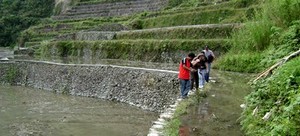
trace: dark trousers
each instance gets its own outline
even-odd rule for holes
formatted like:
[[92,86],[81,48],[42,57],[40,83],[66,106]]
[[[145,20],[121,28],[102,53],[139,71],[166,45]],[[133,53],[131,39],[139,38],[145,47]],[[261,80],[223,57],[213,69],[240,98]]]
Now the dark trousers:
[[197,70],[196,72],[191,72],[191,91],[195,86],[196,89],[199,88],[199,78]]

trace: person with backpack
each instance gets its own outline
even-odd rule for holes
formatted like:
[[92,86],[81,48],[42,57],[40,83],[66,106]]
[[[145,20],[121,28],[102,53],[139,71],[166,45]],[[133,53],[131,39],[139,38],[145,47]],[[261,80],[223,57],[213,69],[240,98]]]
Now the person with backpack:
[[179,73],[178,77],[180,81],[180,90],[181,96],[183,99],[187,98],[188,93],[190,89],[191,84],[190,79],[190,72],[196,71],[195,70],[191,68],[191,61],[195,56],[195,54],[193,53],[189,53],[187,57],[183,58],[180,63],[179,69]]
[[208,46],[205,46],[205,49],[203,51],[207,59],[208,67],[208,71],[206,75],[205,74],[205,78],[206,82],[209,82],[209,77],[211,69],[211,63],[214,61],[215,57],[214,53],[210,50],[209,50]]

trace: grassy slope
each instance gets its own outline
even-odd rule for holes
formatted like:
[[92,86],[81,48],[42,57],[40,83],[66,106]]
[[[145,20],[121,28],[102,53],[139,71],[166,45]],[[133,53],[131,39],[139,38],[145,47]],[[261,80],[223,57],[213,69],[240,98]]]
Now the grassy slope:
[[[125,17],[94,18],[75,20],[54,21],[50,20],[47,22],[31,28],[24,32],[24,35],[28,41],[32,41],[31,39],[35,39],[33,41],[37,41],[36,39],[43,40],[43,38],[35,38],[42,36],[46,37],[45,40],[47,40],[50,35],[54,37],[60,35],[60,34],[76,32],[81,30],[85,30],[96,29],[108,23],[117,23],[125,25],[128,28],[138,29],[153,28],[168,26],[189,25],[201,24],[210,23],[230,23],[241,22],[246,19],[248,12],[250,12],[251,8],[244,8],[240,9],[228,8],[233,6],[233,2],[226,2],[216,5],[211,5],[199,7],[191,7],[173,8],[166,10],[157,12],[147,13],[147,12]],[[46,28],[51,29],[50,33],[41,31]],[[67,28],[63,29],[58,29],[61,25],[68,26]]]
[[[116,17],[90,18],[86,19],[57,21],[49,20],[43,24],[31,28],[24,32],[24,37],[28,42],[24,45],[29,46],[38,45],[39,42],[49,46],[56,45],[57,42],[50,43],[54,37],[61,35],[73,33],[83,30],[100,30],[108,24],[114,23],[117,24],[122,24],[128,28],[135,29],[155,28],[159,27],[185,25],[209,23],[218,23],[216,24],[241,22],[247,18],[253,8],[234,8],[234,2],[230,1],[215,5],[209,4],[205,6],[193,7],[186,7],[188,6],[171,8],[161,11],[148,13],[146,12],[130,16]],[[191,28],[174,29],[166,31],[157,31],[153,32],[145,31],[141,33],[130,33],[117,35],[117,40],[125,39],[129,39],[130,46],[134,50],[143,50],[153,52],[152,48],[155,48],[158,54],[165,50],[166,46],[171,48],[169,50],[176,54],[176,52],[188,52],[198,50],[208,44],[213,49],[220,53],[224,53],[230,48],[228,40],[233,27],[224,27],[210,28],[208,27],[203,29],[199,28],[195,29]],[[121,56],[106,55],[107,58],[114,58],[139,59],[120,52]],[[116,41],[107,42],[103,41],[106,45],[109,43],[116,43],[108,45],[117,47],[125,46],[124,42]],[[162,58],[149,58],[142,60],[146,61],[160,61]],[[73,42],[65,41],[69,46],[73,47],[77,45],[77,42]],[[137,52],[136,56],[140,56],[145,52]],[[111,51],[105,49],[109,55]],[[182,17],[185,21],[180,21]],[[161,39],[170,39],[168,40],[159,40]],[[186,18],[187,15],[190,18]],[[165,21],[159,21],[161,20],[167,20]],[[205,38],[209,38],[206,41]]]
[[[82,49],[85,48],[90,49],[93,53],[92,57],[97,58],[123,59],[136,60],[158,62],[164,62],[166,58],[162,54],[166,53],[169,54],[169,61],[173,62],[177,62],[180,57],[182,57],[177,55],[182,51],[196,51],[203,47],[204,49],[205,45],[210,45],[212,49],[224,53],[230,46],[227,40],[221,39],[204,39],[200,40],[192,39],[194,40],[184,39],[171,39],[167,40],[145,39],[140,39],[136,40],[113,40],[91,41],[67,41],[49,42],[45,42],[44,45],[40,46],[39,51],[36,53],[39,55],[46,56],[50,55],[61,56],[69,55],[67,56],[76,56],[81,57],[83,54]],[[56,51],[55,54],[51,54],[52,51],[51,48],[57,49],[57,53]],[[31,45],[35,45],[34,41]],[[101,52],[100,56],[97,52]]]
[[[261,4],[263,6],[260,11],[256,13],[254,19],[247,22],[244,28],[234,34],[233,35],[233,44],[231,50],[217,62],[217,68],[228,70],[244,72],[259,72],[277,62],[283,57],[300,48],[300,33],[300,17],[298,13],[300,12],[300,2],[297,0],[268,0]],[[246,104],[247,106],[242,115],[242,121],[243,129],[247,135],[299,135],[300,131],[300,122],[299,118],[300,112],[300,96],[300,78],[299,57],[298,57],[275,70],[272,75],[253,84],[254,90],[246,98]],[[268,112],[271,113],[269,118],[265,120],[262,119]],[[257,107],[257,112],[253,111]]]

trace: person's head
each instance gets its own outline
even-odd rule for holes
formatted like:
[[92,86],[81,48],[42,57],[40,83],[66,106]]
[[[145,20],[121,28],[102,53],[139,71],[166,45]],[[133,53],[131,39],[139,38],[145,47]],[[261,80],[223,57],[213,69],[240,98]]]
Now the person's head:
[[199,55],[199,59],[205,59],[205,55],[204,52],[201,52]]
[[205,51],[206,49],[208,52],[209,48],[207,44],[205,47]]
[[188,56],[189,59],[194,59],[195,58],[195,54],[193,53],[189,53]]

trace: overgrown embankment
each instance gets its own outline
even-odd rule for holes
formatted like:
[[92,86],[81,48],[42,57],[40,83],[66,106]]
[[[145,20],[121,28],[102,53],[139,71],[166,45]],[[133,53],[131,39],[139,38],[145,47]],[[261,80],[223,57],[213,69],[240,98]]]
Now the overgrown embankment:
[[[296,0],[266,0],[268,1],[261,2],[262,8],[257,11],[253,19],[246,22],[245,27],[233,35],[233,44],[231,50],[217,62],[217,68],[227,70],[246,72],[258,72],[271,66],[285,56],[295,51],[299,50],[300,46],[299,38],[300,40],[300,1]],[[246,104],[247,106],[242,115],[242,121],[243,129],[247,135],[298,135],[300,132],[299,114],[300,115],[299,97],[300,83],[299,75],[300,71],[299,64],[300,58],[296,58],[289,62],[275,70],[274,70],[272,75],[253,84],[253,92],[246,97]]]

